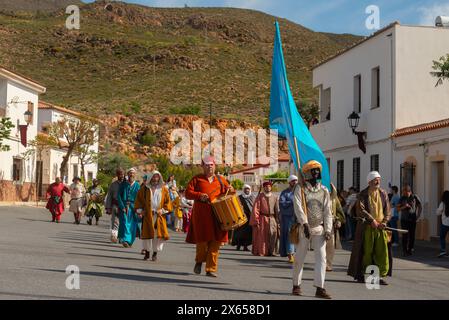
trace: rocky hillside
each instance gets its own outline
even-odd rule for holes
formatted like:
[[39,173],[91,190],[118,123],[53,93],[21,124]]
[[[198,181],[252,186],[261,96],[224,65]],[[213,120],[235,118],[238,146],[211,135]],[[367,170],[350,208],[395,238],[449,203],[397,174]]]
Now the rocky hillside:
[[[129,156],[138,162],[147,163],[154,155],[170,157],[170,151],[176,142],[170,141],[170,136],[174,128],[184,129],[190,132],[191,146],[192,148],[193,138],[192,133],[194,121],[201,121],[201,133],[204,134],[210,129],[209,121],[197,116],[148,116],[144,119],[131,119],[123,115],[116,115],[114,116],[103,116],[102,121],[104,125],[101,134],[103,147]],[[226,129],[239,129],[243,130],[252,129],[256,132],[260,127],[252,123],[246,121],[242,121],[221,119],[212,119],[212,128],[219,130],[224,142],[225,132]],[[281,149],[280,152],[287,152],[287,146],[285,142],[280,144]],[[202,142],[203,147],[208,144],[207,140]],[[270,147],[267,143],[267,151]]]
[[[69,30],[65,29],[65,10],[48,13],[26,13],[3,11],[0,15],[0,64],[32,78],[46,86],[48,92],[40,98],[49,102],[96,115],[110,115],[119,114],[146,122],[153,115],[195,114],[201,116],[208,116],[210,107],[214,117],[262,124],[268,112],[274,27],[273,23],[277,18],[258,11],[226,8],[153,8],[117,2],[98,1],[94,3],[81,5],[81,30]],[[315,100],[316,93],[311,86],[311,67],[360,39],[355,36],[318,33],[284,19],[279,19],[283,39],[285,59],[292,91],[296,99]],[[64,1],[41,0],[30,3],[63,3]],[[0,0],[2,4],[21,4],[16,0]]]
[[70,5],[79,5],[83,3],[78,0],[0,0],[0,10],[5,11],[10,11],[17,12],[15,11],[34,12],[50,12],[58,10],[63,9]]

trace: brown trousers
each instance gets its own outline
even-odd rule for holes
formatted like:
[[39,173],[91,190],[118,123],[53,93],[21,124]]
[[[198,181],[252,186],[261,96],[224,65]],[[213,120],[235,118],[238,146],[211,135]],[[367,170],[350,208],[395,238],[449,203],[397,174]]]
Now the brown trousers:
[[222,242],[214,241],[207,242],[196,243],[196,257],[195,261],[198,263],[206,262],[206,272],[217,272],[219,249]]

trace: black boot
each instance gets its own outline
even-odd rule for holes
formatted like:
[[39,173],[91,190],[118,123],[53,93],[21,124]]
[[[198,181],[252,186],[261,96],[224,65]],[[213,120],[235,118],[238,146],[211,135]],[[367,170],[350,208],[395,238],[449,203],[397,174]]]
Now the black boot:
[[144,261],[145,259],[145,261],[149,260],[150,254],[150,252],[149,251],[145,251]]

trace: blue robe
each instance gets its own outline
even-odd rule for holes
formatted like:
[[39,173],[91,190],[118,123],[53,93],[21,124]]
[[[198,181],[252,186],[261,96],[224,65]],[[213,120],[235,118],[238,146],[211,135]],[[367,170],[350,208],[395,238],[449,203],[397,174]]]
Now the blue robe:
[[120,211],[119,218],[119,223],[118,238],[120,243],[126,242],[131,246],[135,240],[138,229],[138,218],[134,208],[134,203],[138,192],[140,188],[140,184],[138,182],[134,182],[131,186],[128,181],[125,181],[120,184],[119,190],[118,201]]
[[294,223],[294,210],[293,201],[294,195],[293,191],[288,188],[282,192],[279,199],[280,217],[280,245],[279,252],[281,257],[285,257],[289,254],[294,254],[294,245],[290,243],[289,238],[289,232],[291,227]]

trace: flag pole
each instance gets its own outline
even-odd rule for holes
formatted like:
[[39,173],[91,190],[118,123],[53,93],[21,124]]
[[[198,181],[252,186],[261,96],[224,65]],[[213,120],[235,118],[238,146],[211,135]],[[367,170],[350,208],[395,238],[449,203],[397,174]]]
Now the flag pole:
[[299,155],[299,151],[296,137],[295,135],[294,140],[294,144],[296,157],[298,165],[298,179],[299,179],[298,183],[300,184],[301,190],[301,199],[303,210],[306,216],[307,216],[307,208],[305,196],[304,191],[305,182],[301,171],[301,163]]

